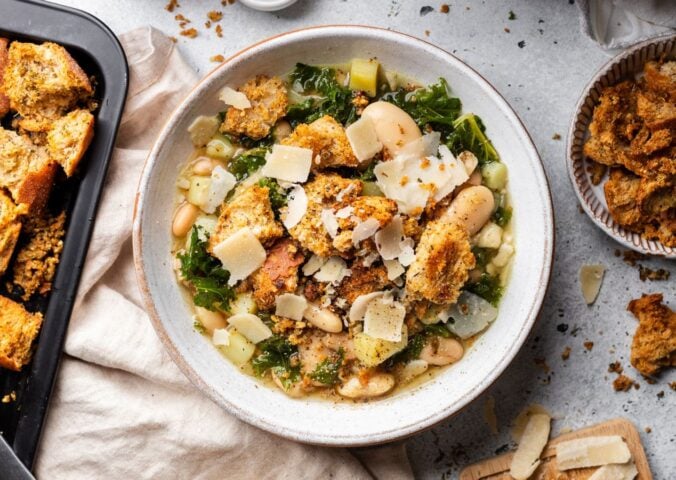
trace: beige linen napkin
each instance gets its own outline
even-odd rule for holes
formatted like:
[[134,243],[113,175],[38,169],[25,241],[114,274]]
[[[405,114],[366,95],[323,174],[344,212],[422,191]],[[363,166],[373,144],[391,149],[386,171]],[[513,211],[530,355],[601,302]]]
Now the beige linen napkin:
[[362,450],[359,455],[368,465],[367,469],[346,450],[302,445],[276,437],[239,421],[225,412],[195,389],[173,363],[159,341],[144,311],[135,277],[130,236],[135,192],[148,149],[172,110],[198,80],[168,38],[153,28],[142,28],[123,35],[121,39],[129,61],[131,77],[129,95],[103,195],[65,346],[65,352],[37,458],[36,473],[39,479],[121,479],[172,478],[199,479],[234,478],[238,479],[369,478],[407,479],[412,477],[402,445],[380,448],[372,455]]

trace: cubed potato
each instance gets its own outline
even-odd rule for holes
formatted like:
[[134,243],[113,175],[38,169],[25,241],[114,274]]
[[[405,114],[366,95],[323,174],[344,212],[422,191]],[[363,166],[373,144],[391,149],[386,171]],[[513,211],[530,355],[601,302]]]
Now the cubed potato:
[[375,59],[353,59],[351,64],[350,79],[349,87],[353,90],[363,91],[371,97],[375,97],[377,92],[377,79],[379,64]]
[[355,334],[354,339],[355,354],[362,364],[367,367],[373,367],[378,365],[405,348],[408,340],[407,329],[404,324],[402,331],[402,339],[398,342],[392,342],[372,337],[362,332]]

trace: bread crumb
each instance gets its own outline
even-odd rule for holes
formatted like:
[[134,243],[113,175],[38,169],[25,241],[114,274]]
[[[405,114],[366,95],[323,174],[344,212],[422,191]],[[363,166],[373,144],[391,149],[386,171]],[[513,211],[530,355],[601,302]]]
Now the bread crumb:
[[552,140],[561,140],[562,136],[558,133],[554,133],[552,136]]
[[568,346],[566,346],[563,351],[561,355],[562,360],[566,361],[567,360],[569,359],[572,348]]
[[223,36],[223,31],[221,25],[216,25],[215,30],[216,35],[220,38],[224,37]]
[[211,26],[211,21],[206,21],[204,25],[205,27],[205,28],[209,29]]
[[641,281],[651,280],[652,281],[665,281],[669,279],[670,275],[669,271],[661,268],[654,270],[639,264],[639,277]]
[[662,294],[643,295],[640,299],[632,300],[626,308],[640,321],[634,335],[631,348],[631,364],[643,375],[648,377],[657,374],[661,369],[671,366],[676,366],[676,313],[662,303],[663,298]]
[[439,9],[440,13],[446,14],[449,13],[450,9],[449,5],[447,4],[442,4]]
[[425,35],[429,37],[431,32],[429,31],[431,30],[426,30],[424,31]]
[[609,364],[608,371],[610,373],[615,373],[620,374],[623,372],[623,368],[618,360],[614,362]]
[[671,381],[669,385],[672,390],[676,391],[676,381],[673,381],[672,383]]
[[187,29],[180,31],[180,35],[190,38],[194,38],[197,37],[198,33],[196,29],[194,28],[189,28],[191,29]]
[[225,59],[223,55],[218,54],[211,57],[210,56],[210,61],[213,62],[221,63],[224,62]]
[[585,348],[587,351],[591,351],[593,349],[594,343],[595,342],[589,341],[585,341],[583,344]]
[[509,33],[512,31],[508,28],[506,26],[504,29],[504,32]]
[[652,431],[651,427],[645,427],[644,430],[646,433],[650,434]]
[[613,387],[615,391],[622,391],[624,392],[629,391],[634,384],[634,380],[627,376],[621,373],[613,382]]
[[170,1],[166,4],[165,9],[166,10],[169,12],[173,12],[175,9],[176,8],[180,7],[180,5],[178,1],[176,0],[168,0]]
[[534,358],[534,362],[538,367],[542,369],[545,374],[548,374],[551,370],[546,361],[544,358]]
[[207,13],[207,16],[209,20],[213,22],[217,22],[221,20],[223,17],[223,13],[219,11],[212,10]]

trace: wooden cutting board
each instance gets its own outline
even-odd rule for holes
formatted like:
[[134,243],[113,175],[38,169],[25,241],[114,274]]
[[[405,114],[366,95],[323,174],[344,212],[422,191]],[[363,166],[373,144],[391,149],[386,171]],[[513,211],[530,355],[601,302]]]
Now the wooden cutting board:
[[[637,480],[653,480],[639,434],[634,425],[628,420],[620,418],[561,435],[549,441],[541,457],[542,462],[538,468],[531,477],[531,480],[587,480],[597,468],[576,469],[563,472],[558,472],[556,467],[555,448],[558,443],[573,439],[594,436],[620,435],[627,444],[638,471]],[[460,480],[512,480],[509,471],[513,453],[509,453],[484,460],[464,468],[460,474]]]

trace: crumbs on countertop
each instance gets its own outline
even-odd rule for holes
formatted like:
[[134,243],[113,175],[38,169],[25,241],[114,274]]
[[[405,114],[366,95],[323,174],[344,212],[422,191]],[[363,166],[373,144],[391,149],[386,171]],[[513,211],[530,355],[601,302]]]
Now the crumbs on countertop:
[[225,59],[223,55],[218,54],[211,57],[210,56],[210,61],[213,62],[222,63]]
[[439,9],[440,13],[447,14],[449,13],[450,9],[449,5],[447,4],[442,4]]
[[638,388],[634,380],[624,374],[620,374],[613,382],[613,387],[615,391],[619,391],[626,392],[630,390],[632,386]]
[[223,13],[219,11],[212,10],[207,13],[207,16],[210,21],[215,22],[219,22],[223,17]]
[[594,342],[588,340],[583,343],[583,344],[585,348],[587,351],[591,351],[593,349],[594,343]]
[[561,140],[562,138],[562,136],[558,133],[554,133],[552,136],[552,140]]
[[508,20],[515,20],[517,17],[515,13],[511,10],[510,10],[508,14]]
[[198,36],[198,31],[194,28],[188,28],[190,29],[181,30],[179,35],[184,36],[190,38],[194,38]]
[[169,12],[173,12],[175,9],[176,8],[180,7],[180,5],[178,1],[176,0],[168,0],[170,1],[166,4],[165,9],[166,10]]
[[670,276],[670,272],[668,270],[661,268],[654,270],[639,264],[639,276],[641,281],[647,281],[645,280],[656,281],[664,281],[668,280]]
[[615,373],[620,374],[623,372],[623,368],[619,361],[615,361],[615,362],[609,364],[608,371],[610,373]]
[[220,38],[224,37],[223,36],[223,31],[221,25],[219,24],[220,25],[216,25],[215,30],[216,35]]
[[561,354],[561,358],[565,361],[569,359],[570,355],[570,354],[572,350],[570,346],[566,346]]
[[672,383],[671,381],[669,385],[672,390],[676,391],[676,381],[673,381]]

